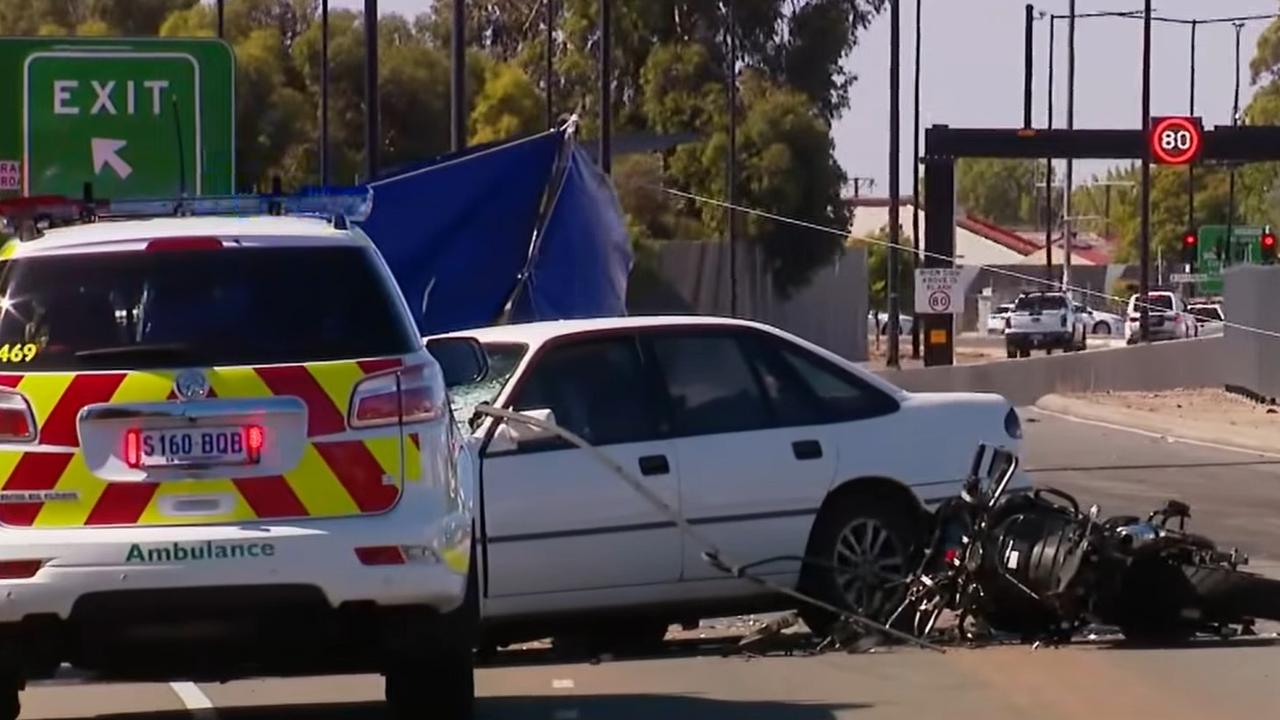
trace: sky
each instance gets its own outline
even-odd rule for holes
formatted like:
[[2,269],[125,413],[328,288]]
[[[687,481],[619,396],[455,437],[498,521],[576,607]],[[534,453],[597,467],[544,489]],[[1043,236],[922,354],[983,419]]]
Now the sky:
[[[1022,121],[1024,0],[922,0],[921,127],[942,123],[957,127],[1017,127]],[[1141,125],[1142,21],[1108,18],[1077,21],[1075,120],[1076,128],[1135,128]],[[849,176],[874,178],[873,194],[887,194],[889,118],[889,17],[886,11],[863,33],[845,65],[859,77],[851,93],[851,106],[833,126],[837,157]],[[1196,108],[1206,127],[1230,123],[1235,77],[1234,29],[1229,23],[1198,28]],[[1190,27],[1156,22],[1152,34],[1152,115],[1186,114],[1189,110]],[[912,146],[915,1],[902,0],[901,113],[901,166],[904,193],[910,193]],[[1155,15],[1185,19],[1280,13],[1279,0],[1154,0]],[[1067,71],[1067,22],[1057,21],[1055,72],[1054,127],[1066,127]],[[1048,19],[1036,22],[1035,122],[1042,127],[1046,117]],[[1246,105],[1251,94],[1247,66],[1266,21],[1247,22],[1241,33],[1241,106]],[[1077,0],[1077,13],[1141,9],[1141,0]],[[379,11],[413,16],[428,9],[431,0],[379,0]],[[1112,163],[1077,162],[1075,174],[1077,184]],[[1068,0],[1035,0],[1036,9],[1066,15]],[[331,0],[331,7],[363,8],[363,0]]]

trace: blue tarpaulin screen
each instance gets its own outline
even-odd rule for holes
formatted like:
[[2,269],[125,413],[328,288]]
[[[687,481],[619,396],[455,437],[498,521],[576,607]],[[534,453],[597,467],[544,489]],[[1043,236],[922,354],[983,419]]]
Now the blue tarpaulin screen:
[[373,213],[360,225],[383,254],[410,306],[419,314],[419,327],[423,334],[434,334],[492,324],[500,315],[528,261],[530,245],[546,188],[550,182],[564,135],[557,131],[449,158],[438,163],[371,183],[374,192]]
[[633,258],[622,210],[608,177],[598,168],[584,148],[574,144],[559,188],[555,196],[543,236],[536,246],[525,283],[517,296],[512,315],[512,320],[523,321],[624,315],[627,281]]

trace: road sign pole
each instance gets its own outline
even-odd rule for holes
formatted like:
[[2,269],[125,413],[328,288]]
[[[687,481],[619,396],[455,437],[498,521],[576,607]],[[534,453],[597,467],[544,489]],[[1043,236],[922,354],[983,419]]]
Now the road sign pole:
[[886,250],[888,274],[886,291],[888,304],[887,366],[895,369],[900,367],[899,348],[899,254],[900,249],[899,194],[900,127],[899,122],[900,100],[899,66],[900,54],[900,0],[890,0],[889,119],[889,245]]
[[320,79],[321,88],[320,107],[320,134],[319,165],[320,183],[322,187],[327,186],[329,181],[329,114],[328,110],[329,102],[329,71],[328,67],[329,47],[329,0],[321,0],[321,33],[322,37]]

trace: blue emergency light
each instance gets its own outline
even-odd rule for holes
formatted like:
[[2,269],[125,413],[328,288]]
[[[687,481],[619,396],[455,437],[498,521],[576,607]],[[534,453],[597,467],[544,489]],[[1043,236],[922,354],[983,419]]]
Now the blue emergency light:
[[272,215],[317,216],[331,218],[337,225],[366,220],[372,211],[373,191],[368,187],[327,188],[308,188],[297,194],[263,194],[115,200],[77,200],[61,196],[34,196],[0,200],[0,219],[8,232],[30,236],[19,231],[25,225],[37,229],[107,219],[201,216],[249,216]]

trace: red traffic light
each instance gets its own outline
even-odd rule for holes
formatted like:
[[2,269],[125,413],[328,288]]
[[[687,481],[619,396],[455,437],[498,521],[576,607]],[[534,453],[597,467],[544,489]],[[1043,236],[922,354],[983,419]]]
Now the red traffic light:
[[1277,241],[1276,236],[1270,233],[1266,233],[1261,236],[1261,244],[1264,249],[1271,250],[1275,249]]
[[1183,241],[1185,246],[1190,247],[1197,245],[1197,237],[1194,233],[1189,233],[1185,235]]

